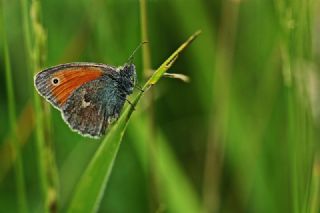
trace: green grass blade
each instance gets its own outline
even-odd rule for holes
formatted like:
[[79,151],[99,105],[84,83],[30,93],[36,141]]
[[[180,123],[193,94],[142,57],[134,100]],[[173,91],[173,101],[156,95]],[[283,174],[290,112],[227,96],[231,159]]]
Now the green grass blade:
[[[39,0],[32,0],[30,6],[27,0],[20,0],[21,8],[21,13],[23,28],[23,37],[27,55],[27,68],[29,73],[28,76],[28,82],[33,82],[32,77],[35,73],[41,70],[42,58],[43,52],[42,52],[45,41],[45,34],[42,27],[40,20],[40,7],[41,5]],[[39,183],[41,202],[39,202],[40,206],[41,212],[49,212],[50,205],[48,195],[48,189],[47,170],[50,170],[46,166],[47,157],[46,155],[45,138],[44,111],[43,111],[40,98],[36,92],[33,92],[33,104],[35,112],[35,124],[35,143],[37,150],[38,173]]]
[[21,154],[21,149],[19,141],[17,136],[16,119],[16,114],[14,90],[13,82],[11,65],[7,37],[6,33],[5,12],[4,5],[0,5],[2,6],[3,23],[2,28],[3,26],[3,49],[5,68],[6,83],[8,100],[9,123],[11,130],[11,139],[13,151],[16,155],[16,159],[14,162],[14,168],[16,181],[17,195],[17,201],[19,212],[28,212],[27,207],[26,193],[25,186],[24,174],[23,165]]
[[178,57],[181,52],[195,39],[200,35],[201,31],[198,31],[193,34],[193,35],[189,37],[189,39],[180,46],[165,62],[160,65],[160,66],[155,72],[152,76],[147,82],[143,88],[144,89],[145,89],[156,83],[162,76],[173,64]]
[[[165,202],[160,204],[162,204],[164,212],[185,212],[183,213],[192,212],[204,212],[201,208],[200,200],[195,190],[188,177],[184,172],[168,143],[168,142],[159,128],[156,129],[156,146],[152,151],[152,155],[155,156],[153,165],[157,175],[157,179],[158,187],[160,191],[162,200]],[[128,127],[129,134],[134,135],[135,139],[133,142],[145,173],[147,174],[148,172],[146,153],[145,147],[148,141],[148,135],[150,131],[150,127],[147,126],[144,130],[140,128],[146,123],[140,116],[135,116],[135,120]]]
[[[93,212],[97,211],[101,199],[111,172],[122,138],[129,120],[134,109],[134,107],[127,107],[122,114],[116,124],[112,127],[95,154],[80,180],[75,190],[75,193],[69,205],[68,212]],[[143,87],[144,92],[159,81],[162,76],[172,65],[179,55],[201,32],[197,31],[172,54],[154,73]],[[135,98],[133,102],[133,106],[137,105],[143,93],[142,91]]]
[[161,177],[160,181],[161,181],[160,185],[161,187],[162,193],[170,211],[171,212],[182,212],[187,213],[202,212],[200,203],[198,197],[188,179],[182,171],[165,139],[162,134],[157,134],[157,152],[156,150],[157,161],[156,163],[158,172]]

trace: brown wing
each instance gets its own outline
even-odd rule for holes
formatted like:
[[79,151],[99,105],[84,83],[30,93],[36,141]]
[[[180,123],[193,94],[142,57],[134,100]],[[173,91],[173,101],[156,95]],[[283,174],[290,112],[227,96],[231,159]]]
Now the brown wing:
[[125,97],[122,96],[120,91],[114,82],[115,81],[108,76],[103,77],[89,82],[75,90],[68,99],[61,109],[62,115],[65,121],[71,129],[83,135],[98,138],[106,132],[110,124],[117,119],[125,102]]
[[[79,68],[68,69],[61,71],[57,72],[52,75],[52,81],[47,83],[49,83],[49,87],[52,92],[52,94],[54,98],[59,105],[60,106],[64,104],[73,91],[82,85],[88,82],[96,79],[100,77],[103,73],[99,68],[85,67],[81,67]],[[59,82],[55,85],[53,81]]]
[[44,97],[51,103],[56,107],[60,109],[66,102],[68,98],[76,89],[85,84],[89,82],[97,79],[108,72],[116,72],[115,68],[105,65],[101,64],[81,63],[72,63],[70,64],[65,64],[49,68],[39,73],[35,77],[35,85],[39,93]]

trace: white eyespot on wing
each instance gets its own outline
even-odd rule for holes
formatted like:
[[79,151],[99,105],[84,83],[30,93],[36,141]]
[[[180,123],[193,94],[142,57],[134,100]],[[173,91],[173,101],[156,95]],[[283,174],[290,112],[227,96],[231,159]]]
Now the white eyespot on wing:
[[91,103],[90,102],[86,102],[83,98],[82,101],[82,106],[81,104],[82,108],[86,108],[86,107],[90,106]]
[[59,78],[57,77],[53,77],[51,80],[51,84],[55,86],[58,86],[60,83],[61,82]]

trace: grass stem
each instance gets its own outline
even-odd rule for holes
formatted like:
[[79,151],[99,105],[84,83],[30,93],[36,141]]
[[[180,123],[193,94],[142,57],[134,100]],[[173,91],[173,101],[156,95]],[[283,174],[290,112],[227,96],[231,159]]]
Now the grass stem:
[[[41,44],[43,41],[44,35],[39,35],[41,27],[39,22],[39,18],[40,2],[37,0],[32,0],[30,10],[28,7],[28,0],[21,0],[21,4],[22,6],[21,10],[23,22],[24,40],[28,58],[27,62],[27,66],[29,71],[29,75],[31,79],[34,73],[40,70],[40,62],[41,64],[40,54]],[[43,119],[44,119],[43,112],[40,99],[38,95],[33,91],[33,101],[35,112],[35,122],[36,144],[38,155],[38,172],[40,184],[40,194],[42,202],[41,207],[41,212],[49,212],[48,205],[48,189],[46,166],[45,134],[44,136],[45,129]],[[34,40],[30,39],[34,37]]]
[[[147,150],[149,161],[149,181],[148,185],[149,191],[149,196],[150,200],[149,205],[150,211],[153,212],[158,209],[159,203],[158,191],[157,186],[156,171],[154,165],[155,160],[154,159],[154,150],[156,146],[155,141],[156,136],[155,135],[155,129],[154,106],[154,91],[150,91],[147,95],[145,102],[148,107],[147,114],[147,121],[146,119],[147,124],[150,128],[149,137],[147,146]],[[148,29],[147,4],[146,0],[140,0],[140,19],[141,37],[142,41],[149,41],[148,33]],[[142,50],[143,69],[144,79],[148,78],[152,69],[151,64],[151,56],[149,43],[143,45]]]
[[21,149],[17,134],[18,134],[16,126],[16,116],[15,99],[13,82],[12,73],[8,43],[5,26],[6,26],[5,12],[4,5],[2,5],[3,21],[3,49],[5,68],[8,103],[9,120],[9,124],[11,131],[11,139],[13,151],[16,156],[14,163],[14,168],[16,181],[17,195],[17,201],[19,212],[24,213],[28,212],[27,207],[26,193],[24,175],[23,163],[21,153]]

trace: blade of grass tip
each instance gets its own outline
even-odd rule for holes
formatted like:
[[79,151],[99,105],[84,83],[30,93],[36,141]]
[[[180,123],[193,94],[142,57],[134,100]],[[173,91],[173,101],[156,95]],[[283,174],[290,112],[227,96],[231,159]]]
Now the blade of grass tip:
[[193,34],[193,35],[189,37],[189,39],[178,48],[164,63],[160,65],[160,67],[156,70],[143,88],[144,90],[156,83],[162,76],[173,64],[178,57],[181,52],[194,40],[201,34],[201,33],[200,29]]
[[18,206],[19,212],[27,212],[27,206],[25,186],[23,166],[21,154],[21,149],[17,135],[18,133],[16,129],[16,120],[14,90],[12,79],[12,69],[11,69],[9,52],[6,30],[4,2],[3,4],[2,7],[3,37],[3,50],[5,67],[6,81],[7,92],[8,100],[9,122],[10,127],[11,131],[11,138],[13,151],[16,155],[16,159],[14,163],[14,167],[16,182],[18,201]]
[[172,54],[153,74],[143,87],[143,91],[137,94],[133,101],[133,106],[127,106],[117,122],[111,127],[110,131],[104,139],[92,159],[76,187],[74,195],[71,199],[67,212],[96,212],[97,210],[107,183],[109,179],[118,150],[120,146],[121,140],[131,115],[143,94],[143,93],[153,85],[157,83],[162,76],[172,65],[179,55],[201,32],[197,31]]

